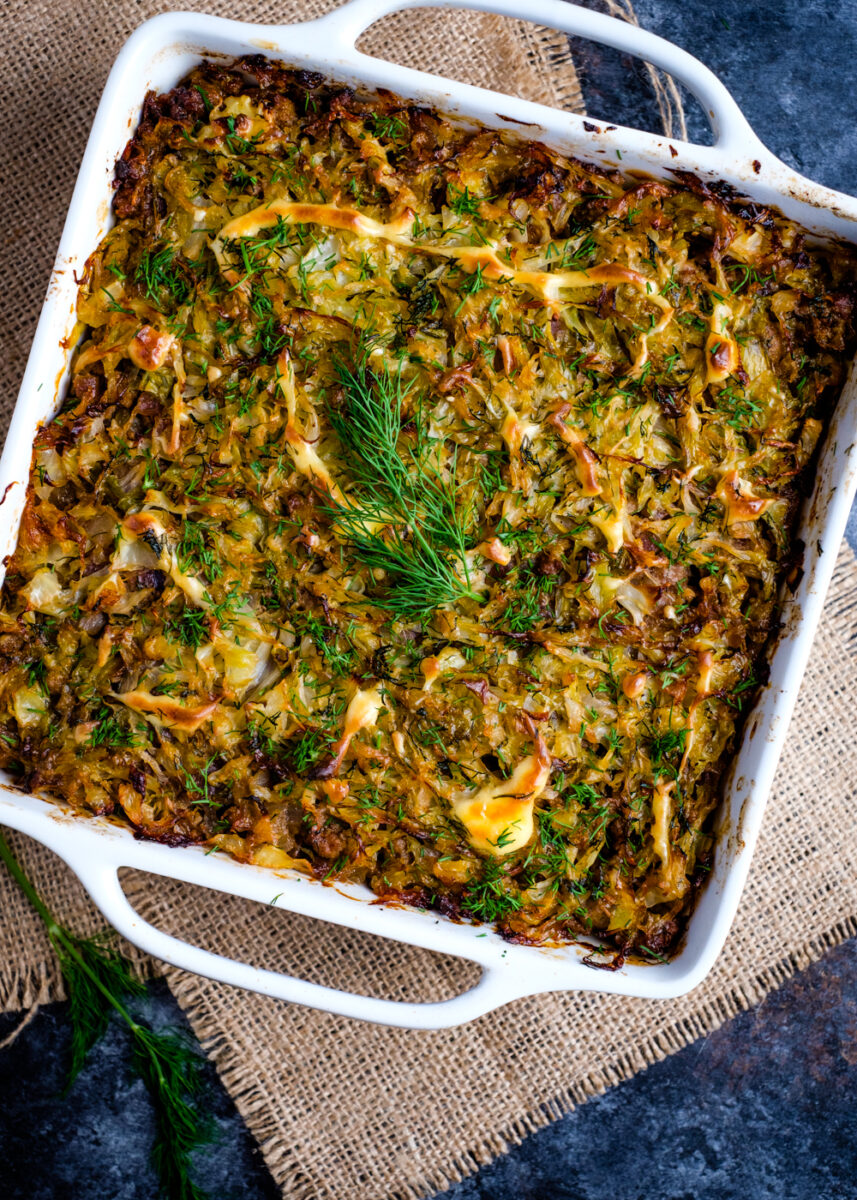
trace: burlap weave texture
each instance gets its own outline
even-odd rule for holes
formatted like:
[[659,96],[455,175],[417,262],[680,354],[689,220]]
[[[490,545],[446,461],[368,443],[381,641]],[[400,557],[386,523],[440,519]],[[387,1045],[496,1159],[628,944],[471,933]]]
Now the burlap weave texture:
[[[857,604],[857,569],[847,549],[841,557],[773,795],[744,901],[725,952],[709,980],[689,998],[658,1004],[585,993],[524,999],[461,1030],[417,1034],[377,1028],[281,1004],[171,971],[168,977],[289,1198],[304,1200],[368,1200],[424,1196],[499,1153],[504,1147],[586,1097],[705,1033],[857,927],[857,751],[849,718],[857,709],[857,681],[849,629]],[[163,7],[146,0],[108,4],[5,0],[3,24],[7,87],[0,162],[0,230],[7,269],[0,334],[0,416],[5,421],[13,403],[89,124],[110,63],[131,28]],[[476,969],[460,962],[171,882],[129,874],[128,893],[147,920],[216,951],[335,986],[400,999],[437,1000],[473,983]],[[368,34],[363,49],[443,74],[562,106],[579,107],[579,89],[561,37],[482,15],[429,12],[392,18]],[[0,1007],[18,1008],[59,994],[55,965],[37,919],[4,875],[0,877]],[[79,929],[101,925],[76,880],[53,855],[21,837],[13,840],[53,908]],[[333,6],[326,0],[260,0],[243,4],[195,0],[181,6],[252,20],[284,22],[319,14]]]

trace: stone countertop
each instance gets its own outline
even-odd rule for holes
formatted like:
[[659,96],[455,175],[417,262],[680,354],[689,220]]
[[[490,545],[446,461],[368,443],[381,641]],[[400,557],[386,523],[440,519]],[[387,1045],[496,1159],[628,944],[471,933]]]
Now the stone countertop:
[[[857,3],[853,0],[717,0],[633,0],[640,25],[683,47],[710,67],[729,88],[757,135],[774,153],[810,179],[851,194],[857,194],[857,132],[852,101],[857,81]],[[634,61],[575,38],[573,49],[581,70],[585,100],[591,114],[611,121],[660,131],[645,72],[635,68],[629,81],[628,68]],[[695,101],[686,105],[690,140],[711,141],[707,119]],[[585,7],[605,11],[601,0],[582,0]]]
[[854,939],[832,951],[765,999],[761,1005],[736,1017],[713,1034],[591,1100],[435,1200],[723,1200],[854,1200],[857,1193],[857,944]]

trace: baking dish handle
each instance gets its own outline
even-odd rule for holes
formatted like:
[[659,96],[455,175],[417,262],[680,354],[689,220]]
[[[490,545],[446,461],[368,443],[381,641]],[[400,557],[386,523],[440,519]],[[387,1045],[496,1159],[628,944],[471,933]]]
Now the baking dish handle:
[[375,21],[394,12],[416,8],[448,8],[476,10],[533,22],[606,45],[649,62],[683,83],[701,104],[711,123],[717,147],[743,157],[751,157],[761,145],[729,91],[712,71],[700,61],[671,42],[628,22],[561,0],[352,0],[312,24],[324,33],[327,44],[353,58],[356,40]]
[[244,963],[204,950],[158,929],[140,916],[126,897],[118,876],[119,864],[100,861],[83,862],[67,855],[67,847],[62,855],[81,880],[98,908],[121,935],[148,954],[179,968],[214,980],[290,1002],[373,1023],[413,1029],[442,1029],[464,1024],[509,1002],[538,990],[532,982],[519,983],[506,972],[484,967],[482,976],[474,987],[448,1000],[425,1003],[396,1001],[350,993]]

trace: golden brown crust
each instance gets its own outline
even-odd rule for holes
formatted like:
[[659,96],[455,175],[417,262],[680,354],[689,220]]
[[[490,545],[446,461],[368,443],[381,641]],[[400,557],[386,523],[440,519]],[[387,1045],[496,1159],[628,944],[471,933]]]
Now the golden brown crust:
[[130,823],[140,835],[173,844],[199,841],[257,863],[367,883],[377,894],[493,923],[512,941],[541,942],[591,936],[615,954],[659,958],[674,948],[712,859],[711,813],[777,619],[777,584],[800,556],[791,534],[807,471],[854,345],[854,258],[811,247],[794,224],[686,174],[673,183],[632,180],[492,131],[461,128],[388,95],[366,97],[257,57],[229,67],[204,64],[167,96],[151,96],[116,170],[116,224],[91,258],[78,309],[86,331],[62,413],[38,435],[19,546],[9,562],[0,618],[0,760],[30,787]]

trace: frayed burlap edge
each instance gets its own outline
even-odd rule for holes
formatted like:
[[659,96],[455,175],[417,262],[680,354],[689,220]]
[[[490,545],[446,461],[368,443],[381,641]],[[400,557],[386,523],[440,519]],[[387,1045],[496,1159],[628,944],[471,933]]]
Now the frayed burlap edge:
[[55,957],[43,958],[24,967],[14,963],[6,963],[0,973],[0,1011],[20,1011],[55,1000],[65,998],[61,975]]

